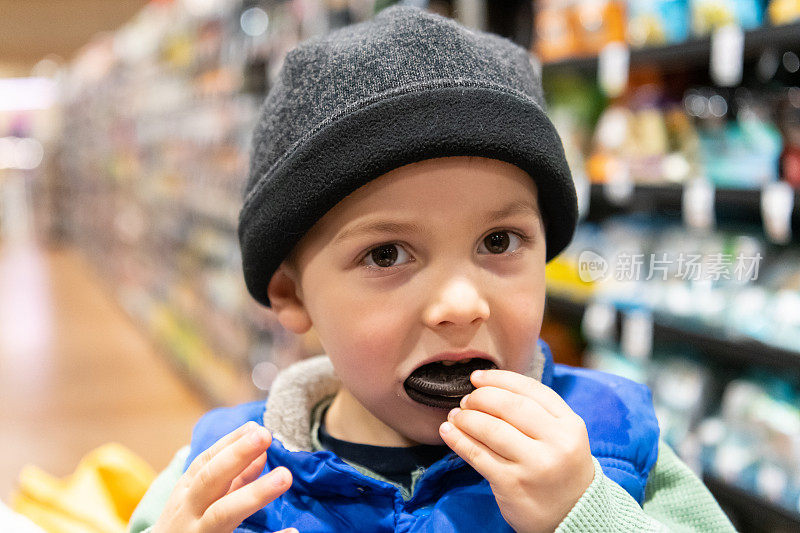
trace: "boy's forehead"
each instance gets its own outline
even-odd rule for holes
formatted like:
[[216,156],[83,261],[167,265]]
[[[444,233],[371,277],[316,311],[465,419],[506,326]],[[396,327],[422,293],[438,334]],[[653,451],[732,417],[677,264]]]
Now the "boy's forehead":
[[447,218],[447,224],[476,223],[490,223],[507,216],[525,213],[534,214],[541,222],[541,216],[536,185],[531,176],[518,167],[504,161],[474,156],[454,156],[429,159],[395,168],[360,187],[340,201],[314,225],[301,240],[301,248],[312,241],[318,245],[335,244],[362,233],[426,233],[428,229],[422,220],[414,220],[415,215],[430,221],[454,212],[460,215],[458,223],[454,218]]
[[499,160],[475,156],[451,156],[428,159],[398,167],[380,176],[360,187],[337,204],[334,209],[342,210],[354,204],[360,204],[365,212],[417,206],[422,202],[435,203],[444,197],[450,202],[464,201],[476,206],[502,202],[509,197],[518,198],[529,197],[538,212],[537,189],[531,176],[515,165]]

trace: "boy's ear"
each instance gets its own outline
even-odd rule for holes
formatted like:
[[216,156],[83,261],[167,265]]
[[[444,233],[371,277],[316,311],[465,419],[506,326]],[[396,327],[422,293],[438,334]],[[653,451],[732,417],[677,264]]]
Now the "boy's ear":
[[268,285],[267,291],[271,306],[281,325],[288,330],[297,334],[304,334],[312,327],[312,321],[306,310],[303,302],[298,295],[298,287],[294,273],[289,271],[288,267],[282,263],[272,277]]

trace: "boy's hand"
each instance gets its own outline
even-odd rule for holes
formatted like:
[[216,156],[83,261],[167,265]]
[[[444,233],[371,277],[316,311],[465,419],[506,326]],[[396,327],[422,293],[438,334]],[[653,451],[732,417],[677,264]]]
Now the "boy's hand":
[[490,370],[473,372],[471,380],[477,389],[463,398],[460,409],[454,409],[439,429],[445,443],[467,462],[489,482],[504,518],[518,532],[552,532],[569,512],[594,479],[594,469],[585,423],[553,390],[534,379],[511,371]]
[[[178,482],[153,529],[154,533],[178,532],[182,533],[231,532],[246,518],[277,498],[291,486],[292,478],[290,471],[283,467],[276,468],[264,476],[260,476],[266,463],[266,451],[271,442],[271,435],[267,429],[253,422],[249,422],[223,437],[194,460]],[[288,528],[281,533],[287,533],[294,530]]]

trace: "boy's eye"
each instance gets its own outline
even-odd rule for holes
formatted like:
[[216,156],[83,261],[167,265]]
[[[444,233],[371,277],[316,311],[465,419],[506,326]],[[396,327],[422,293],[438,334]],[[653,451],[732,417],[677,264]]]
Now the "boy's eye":
[[369,251],[365,258],[367,266],[383,268],[388,268],[394,266],[399,256],[403,255],[408,256],[408,253],[401,247],[395,244],[385,244],[377,247]]
[[[522,241],[527,240],[513,232],[503,230],[501,231],[495,231],[487,235],[482,242],[483,247],[491,254],[501,254],[507,251],[512,243],[516,240],[516,243],[513,247],[512,252],[518,248]],[[480,249],[478,253],[482,253]]]
[[[368,251],[362,261],[368,268],[377,269],[386,269],[404,264],[413,260],[401,244],[391,243],[378,246]],[[478,253],[499,255],[507,252],[512,253],[518,249],[523,242],[528,242],[529,238],[511,231],[500,230],[491,232],[482,241]]]

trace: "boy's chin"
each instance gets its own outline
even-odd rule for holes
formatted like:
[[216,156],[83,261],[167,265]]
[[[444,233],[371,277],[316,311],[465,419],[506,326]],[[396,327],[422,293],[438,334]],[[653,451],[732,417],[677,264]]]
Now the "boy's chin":
[[430,445],[440,445],[444,444],[439,432],[439,427],[446,419],[447,411],[442,411],[431,409],[432,413],[428,413],[428,416],[416,417],[406,423],[403,428],[399,428],[401,433],[408,439],[419,444]]
[[444,442],[439,434],[438,427],[438,426],[429,431],[416,431],[411,434],[404,434],[406,438],[414,443],[421,445],[443,445]]
[[425,445],[443,445],[445,444],[440,435],[438,429],[438,425],[435,431],[429,435],[425,435],[423,439],[416,441],[420,444]]

